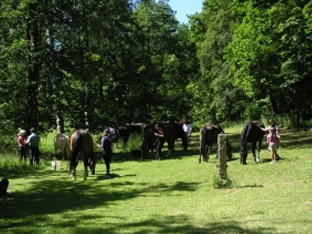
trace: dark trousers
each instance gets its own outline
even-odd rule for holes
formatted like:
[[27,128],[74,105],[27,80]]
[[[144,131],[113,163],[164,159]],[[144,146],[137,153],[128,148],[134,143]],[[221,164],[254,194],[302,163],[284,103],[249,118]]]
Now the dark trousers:
[[30,147],[30,163],[31,165],[38,164],[39,162],[39,148],[37,147]]
[[18,150],[20,154],[20,160],[26,160],[26,147],[24,146],[20,147],[19,145]]
[[156,147],[157,157],[160,158],[162,157],[162,153],[161,150],[163,146],[164,142],[164,140],[160,138],[159,137],[156,141]]
[[109,151],[104,151],[103,158],[104,156],[104,160],[106,167],[106,174],[109,175],[110,173],[110,164],[112,155],[112,151],[107,150]]

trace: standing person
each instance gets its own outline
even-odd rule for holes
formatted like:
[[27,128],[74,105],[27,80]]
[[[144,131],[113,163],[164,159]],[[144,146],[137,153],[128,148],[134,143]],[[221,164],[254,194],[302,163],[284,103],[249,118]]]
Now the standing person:
[[36,130],[33,126],[30,130],[31,134],[27,139],[26,142],[29,146],[30,152],[31,157],[30,162],[31,165],[37,165],[39,162],[39,149],[40,137],[36,132]]
[[101,144],[98,144],[99,149],[100,148],[103,148],[104,153],[103,155],[106,167],[106,173],[104,177],[106,179],[110,178],[110,165],[112,154],[112,141],[109,130],[107,129],[106,128],[103,132],[103,136],[101,140]]
[[268,133],[267,139],[268,147],[271,153],[271,163],[276,163],[277,157],[277,151],[279,140],[276,133],[275,134],[274,129],[273,127],[269,127],[268,129],[269,131],[269,135]]
[[270,120],[268,121],[269,125],[268,127],[264,129],[265,128],[260,128],[261,130],[266,131],[272,131],[272,133],[276,135],[279,140],[280,140],[279,132],[279,128],[277,124],[274,123],[276,122],[272,119],[268,119]]
[[20,130],[17,136],[18,136],[17,139],[18,145],[18,149],[20,156],[20,160],[22,163],[23,159],[25,163],[26,159],[26,149],[27,145],[25,140],[26,136],[26,131],[24,130]]
[[156,158],[157,156],[160,161],[162,154],[161,156],[162,152],[161,154],[161,149],[163,145],[165,140],[164,138],[164,136],[165,138],[164,133],[161,127],[157,124],[153,127],[157,130],[156,131],[153,135],[157,137],[156,142],[156,151],[157,153]]
[[[269,131],[270,133],[270,131],[276,136],[278,140],[277,144],[277,148],[278,148],[278,144],[280,143],[281,138],[279,134],[279,127],[275,122],[273,119],[269,119],[269,122],[268,120],[269,125],[268,127],[264,129],[265,128],[259,128],[264,131]],[[276,152],[276,160],[279,160],[280,158],[280,157]],[[270,150],[270,147],[267,148]]]
[[189,121],[185,120],[183,126],[182,125],[183,130],[185,133],[186,138],[188,143],[190,143],[190,139],[192,131],[192,128]]

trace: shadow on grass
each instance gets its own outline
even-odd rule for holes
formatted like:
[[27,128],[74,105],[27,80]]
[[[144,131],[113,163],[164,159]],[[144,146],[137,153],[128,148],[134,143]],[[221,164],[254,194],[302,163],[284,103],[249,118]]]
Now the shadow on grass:
[[[258,234],[267,234],[276,233],[276,230],[274,228],[266,227],[262,227],[251,229],[240,227],[242,225],[240,223],[228,220],[225,222],[217,222],[202,224],[202,227],[197,227],[192,224],[192,220],[186,215],[164,216],[159,215],[159,217],[148,219],[142,222],[126,223],[123,222],[117,225],[123,230],[140,230],[138,231],[133,231],[128,233],[139,234],[151,233],[153,229],[152,233],[163,234],[168,233],[191,234],[204,234],[235,233]],[[103,229],[99,230],[95,230],[87,233],[104,233],[115,234],[119,233],[118,230],[113,229],[104,227]]]
[[[68,177],[68,172],[60,171],[56,171],[51,174],[51,171],[35,171],[30,175],[23,175],[23,177],[29,181],[27,185],[28,188],[22,191],[24,192],[16,191],[11,195],[5,198],[1,198],[1,207],[0,218],[9,218],[13,224],[15,219],[26,219],[31,215],[37,215],[61,213],[65,211],[96,208],[118,200],[126,200],[140,196],[152,196],[156,192],[188,191],[195,191],[197,187],[196,183],[177,182],[171,186],[165,183],[160,183],[156,186],[152,186],[147,182],[145,183],[135,184],[140,186],[140,189],[128,187],[136,183],[125,182],[121,183],[115,182],[110,183],[113,186],[127,186],[127,189],[120,191],[115,191],[112,189],[106,190],[102,190],[97,186],[102,186],[100,182],[105,180],[100,176],[89,176],[87,182],[82,181],[82,171],[77,172],[77,180],[74,181]],[[122,176],[116,174],[112,174],[111,178],[106,180],[113,180]],[[131,174],[122,177],[134,177],[137,175]]]

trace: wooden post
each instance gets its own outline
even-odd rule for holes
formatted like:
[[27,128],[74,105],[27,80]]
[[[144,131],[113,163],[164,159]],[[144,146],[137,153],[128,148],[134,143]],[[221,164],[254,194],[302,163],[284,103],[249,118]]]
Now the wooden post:
[[227,138],[226,134],[218,134],[218,159],[219,175],[219,179],[227,179],[226,169],[227,169],[226,159],[227,155]]

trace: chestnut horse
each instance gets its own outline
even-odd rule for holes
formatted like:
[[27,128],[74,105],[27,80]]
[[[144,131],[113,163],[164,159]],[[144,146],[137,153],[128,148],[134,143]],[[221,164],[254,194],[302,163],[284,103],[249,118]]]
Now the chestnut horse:
[[55,157],[57,154],[58,149],[61,153],[61,158],[62,160],[67,159],[69,159],[70,153],[69,140],[69,136],[66,134],[59,133],[55,136],[54,141]]
[[72,153],[72,155],[70,163],[70,167],[71,175],[74,179],[75,181],[76,177],[76,168],[78,164],[79,157],[82,153],[83,156],[84,166],[84,180],[86,180],[88,175],[88,166],[90,169],[92,174],[95,174],[95,167],[96,163],[95,156],[93,150],[93,140],[90,134],[87,130],[81,129],[79,129],[74,131],[71,135],[70,140],[70,149]]

